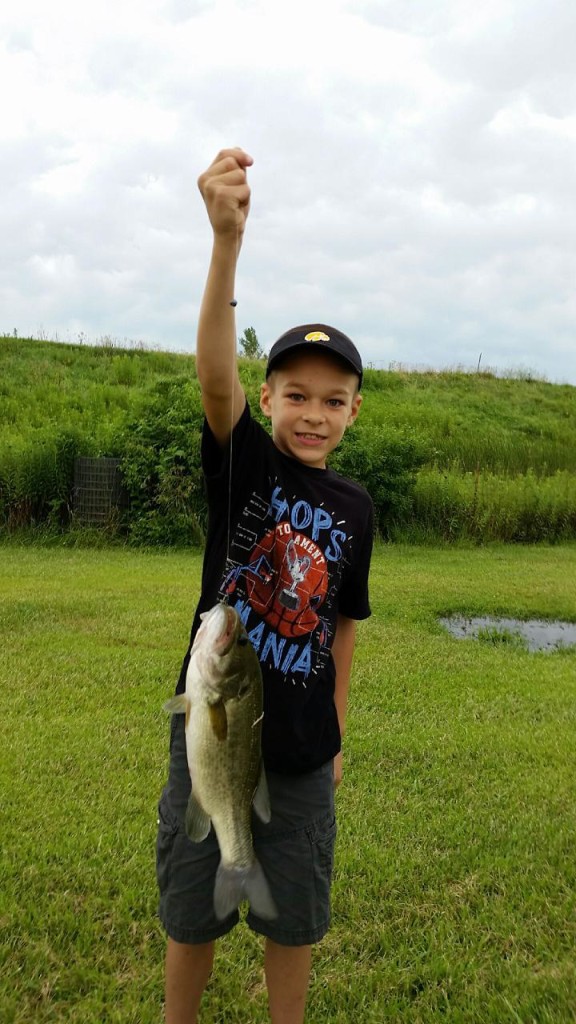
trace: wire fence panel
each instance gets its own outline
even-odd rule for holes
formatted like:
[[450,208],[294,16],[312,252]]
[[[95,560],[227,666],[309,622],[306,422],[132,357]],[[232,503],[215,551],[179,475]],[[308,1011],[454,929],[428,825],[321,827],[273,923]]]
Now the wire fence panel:
[[104,457],[97,458],[89,457],[75,458],[73,506],[76,518],[83,523],[96,525],[108,523],[112,516],[128,508],[128,495],[123,483],[119,459]]

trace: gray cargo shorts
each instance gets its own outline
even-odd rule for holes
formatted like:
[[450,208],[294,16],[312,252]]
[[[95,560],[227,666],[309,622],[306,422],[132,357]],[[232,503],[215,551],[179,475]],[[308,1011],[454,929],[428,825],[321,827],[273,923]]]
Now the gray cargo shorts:
[[[315,943],[325,935],[330,923],[330,892],[336,832],[334,805],[333,765],[331,761],[313,772],[298,777],[267,773],[272,815],[267,825],[253,815],[252,822],[255,853],[265,873],[278,913],[276,920],[264,921],[248,910],[246,920],[251,929],[282,945],[295,946]],[[191,786],[186,756],[183,716],[174,716],[171,725],[171,752],[169,777],[158,806],[157,877],[160,894],[159,917],[168,935],[179,943],[198,944],[215,940],[230,931],[240,919],[237,911],[221,922],[215,917],[213,903],[215,876],[221,856],[213,829],[202,843],[193,843],[184,832],[184,817]]]

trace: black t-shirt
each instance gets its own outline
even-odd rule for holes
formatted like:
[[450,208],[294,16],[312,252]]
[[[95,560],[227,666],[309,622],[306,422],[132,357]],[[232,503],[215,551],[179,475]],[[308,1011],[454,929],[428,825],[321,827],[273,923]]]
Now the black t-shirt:
[[[252,418],[247,405],[232,435],[232,445],[221,449],[205,422],[202,443],[202,459],[208,495],[209,519],[200,599],[192,626],[191,643],[198,628],[200,613],[222,600],[238,610],[260,659],[264,682],[263,756],[266,768],[286,775],[311,771],[330,760],[340,750],[340,735],[334,699],[335,670],[331,650],[338,613],[356,620],[369,617],[368,576],[373,537],[373,507],[367,490],[329,469],[315,469],[279,452],[267,432]],[[177,692],[184,691],[189,651],[182,666]]]

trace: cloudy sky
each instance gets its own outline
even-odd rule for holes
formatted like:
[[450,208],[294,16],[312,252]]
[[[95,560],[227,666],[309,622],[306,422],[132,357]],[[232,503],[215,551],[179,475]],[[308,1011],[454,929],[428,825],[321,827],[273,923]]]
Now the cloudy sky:
[[250,177],[253,201],[238,277],[238,332],[253,325],[264,348],[292,324],[316,320],[335,324],[353,336],[368,363],[439,368],[480,366],[576,383],[576,4],[571,0],[349,0],[102,0],[88,5],[59,0],[21,0],[0,10],[0,77],[3,100],[0,127],[0,332],[95,341],[104,336],[183,351],[194,350],[197,317],[210,247],[210,230],[195,180],[221,147],[240,144],[255,158]]

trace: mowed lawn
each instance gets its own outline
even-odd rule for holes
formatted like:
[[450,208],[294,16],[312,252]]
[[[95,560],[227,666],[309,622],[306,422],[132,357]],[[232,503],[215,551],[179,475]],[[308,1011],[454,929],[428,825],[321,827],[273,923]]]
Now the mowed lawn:
[[[439,1020],[472,1024],[562,1024],[576,1019],[576,651],[530,654],[508,643],[453,640],[437,623],[437,615],[452,611],[576,620],[576,547],[405,548],[378,547],[372,573],[373,618],[360,625],[346,740],[344,781],[338,794],[339,835],[333,895],[334,927],[316,952],[307,1021],[311,1024],[430,1024]],[[154,859],[156,805],[166,772],[168,723],[161,706],[173,690],[198,592],[201,556],[196,552],[164,553],[1,546],[0,551],[1,710],[0,1015],[1,1024],[161,1024],[164,936],[157,922]],[[221,943],[214,975],[205,999],[203,1021],[257,1024],[267,1020],[260,943],[243,924]]]

